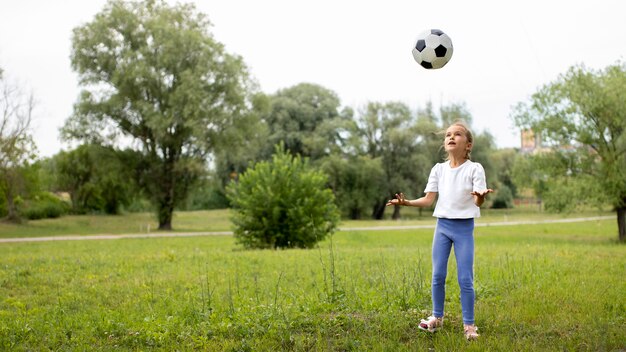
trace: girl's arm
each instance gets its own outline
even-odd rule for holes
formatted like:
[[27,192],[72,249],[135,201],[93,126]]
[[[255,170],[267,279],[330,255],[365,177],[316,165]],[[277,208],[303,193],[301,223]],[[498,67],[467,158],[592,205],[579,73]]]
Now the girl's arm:
[[436,192],[427,192],[425,196],[414,200],[409,200],[405,199],[405,195],[403,193],[395,194],[396,198],[388,201],[386,205],[388,206],[393,205],[400,205],[418,207],[428,207],[432,205],[436,197]]

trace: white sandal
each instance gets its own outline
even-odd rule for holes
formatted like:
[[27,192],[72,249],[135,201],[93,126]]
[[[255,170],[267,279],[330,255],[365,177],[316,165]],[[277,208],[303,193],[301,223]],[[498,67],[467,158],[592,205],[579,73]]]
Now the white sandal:
[[419,325],[418,324],[419,329],[433,333],[434,332],[440,330],[443,326],[443,317],[438,318],[433,316],[430,316],[426,319],[422,319]]
[[477,332],[478,329],[479,328],[474,325],[464,325],[464,333],[467,340],[472,341],[470,340],[475,340],[480,336]]

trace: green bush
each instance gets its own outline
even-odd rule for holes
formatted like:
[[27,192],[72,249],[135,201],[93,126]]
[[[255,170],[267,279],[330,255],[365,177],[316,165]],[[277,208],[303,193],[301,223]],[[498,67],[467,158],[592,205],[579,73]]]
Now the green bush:
[[68,213],[71,208],[70,204],[51,193],[47,192],[43,192],[38,194],[31,199],[25,200],[19,207],[21,216],[27,219],[32,220],[51,218],[57,218]]
[[240,176],[239,180],[231,183],[227,188],[227,195],[232,205],[234,214],[232,220],[235,226],[234,234],[237,242],[248,248],[310,248],[335,230],[340,219],[339,212],[335,204],[333,192],[327,188],[327,179],[324,173],[312,169],[307,160],[287,154],[282,146],[277,149],[271,161],[260,162]]
[[502,185],[502,186],[498,188],[493,201],[491,208],[498,209],[506,209],[514,207],[513,202],[513,194],[510,188],[506,185]]
[[137,164],[137,152],[129,149],[125,150],[120,150],[95,144],[84,144],[71,151],[62,151],[52,158],[50,167],[55,174],[55,188],[63,190],[71,194],[73,212],[77,214],[95,213],[118,214],[123,207],[130,205],[134,197],[139,196],[136,171],[140,169]]

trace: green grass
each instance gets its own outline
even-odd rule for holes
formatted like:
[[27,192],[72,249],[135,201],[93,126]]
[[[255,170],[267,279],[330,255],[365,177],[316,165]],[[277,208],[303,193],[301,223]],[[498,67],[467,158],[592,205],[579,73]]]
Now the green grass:
[[238,248],[231,236],[45,242],[0,244],[0,350],[168,350],[251,351],[285,350],[302,351],[555,351],[618,351],[626,348],[626,280],[626,247],[616,243],[616,223],[613,219],[569,224],[547,224],[476,228],[476,316],[482,337],[471,344],[463,339],[458,287],[453,256],[450,261],[444,330],[431,336],[418,331],[417,324],[430,310],[430,252],[432,229],[389,231],[342,231],[312,250],[245,251]]
[[[0,222],[0,238],[34,237],[70,235],[121,234],[141,234],[157,232],[158,223],[152,213],[132,213],[122,216],[96,215],[66,216],[60,218],[31,221],[21,225],[17,225]],[[232,230],[232,225],[229,219],[230,210],[219,210],[182,212],[174,212],[173,232],[199,232],[228,231]],[[574,214],[558,214],[539,212],[535,209],[521,208],[517,209],[501,210],[486,209],[482,210],[483,216],[477,222],[501,222],[525,220],[536,221],[574,217],[609,216],[615,216],[615,212],[591,210]],[[432,210],[425,209],[420,213],[419,209],[413,208],[402,208],[402,220],[343,220],[339,226],[343,228],[393,226],[434,225],[435,219],[431,216]]]
[[[135,234],[156,232],[158,227],[154,214],[148,213],[132,213],[123,216],[101,215],[74,215],[53,219],[48,219],[32,221],[19,225],[0,222],[0,238],[33,237],[69,235],[118,234]],[[214,210],[208,211],[174,212],[174,220],[175,232],[195,232],[218,231],[231,231],[231,223],[229,219],[228,210]]]

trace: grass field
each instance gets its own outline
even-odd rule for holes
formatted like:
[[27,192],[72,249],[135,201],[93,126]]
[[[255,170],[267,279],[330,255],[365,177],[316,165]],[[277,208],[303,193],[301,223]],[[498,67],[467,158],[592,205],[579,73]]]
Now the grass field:
[[[21,225],[17,225],[0,222],[0,238],[35,237],[70,235],[119,234],[143,234],[157,232],[158,224],[153,213],[132,213],[121,216],[97,215],[65,216],[61,218],[30,221]],[[232,230],[229,210],[174,212],[173,232],[201,232],[228,231]],[[479,222],[505,222],[525,220],[536,221],[574,217],[615,216],[615,212],[591,210],[574,214],[555,214],[540,212],[533,209],[517,209],[503,210],[483,209]],[[420,214],[419,209],[411,208],[404,208],[402,220],[347,220],[340,223],[340,228],[363,227],[375,227],[395,225],[433,225],[436,221],[431,215],[433,211],[425,210]]]
[[[616,243],[616,220],[605,220],[566,224],[543,224],[476,228],[476,314],[481,340],[469,343],[463,339],[459,298],[454,259],[450,260],[446,307],[446,328],[432,336],[418,331],[417,324],[430,310],[430,250],[432,229],[384,231],[341,231],[312,250],[244,251],[237,247],[232,236],[41,242],[0,244],[0,350],[179,350],[246,351],[286,350],[301,351],[487,351],[618,351],[626,349],[626,280],[626,247]],[[215,219],[215,231],[229,228],[222,212],[210,212]],[[178,214],[178,220],[195,218],[197,214]]]
[[[19,237],[34,237],[68,235],[119,234],[151,233],[157,230],[158,224],[153,213],[132,213],[123,216],[101,215],[77,215],[65,216],[61,218],[30,221],[25,224],[19,225],[4,223],[0,222],[0,238]],[[228,210],[216,210],[214,211],[174,212],[174,219],[175,232],[183,232],[222,231],[231,230],[231,224]]]

